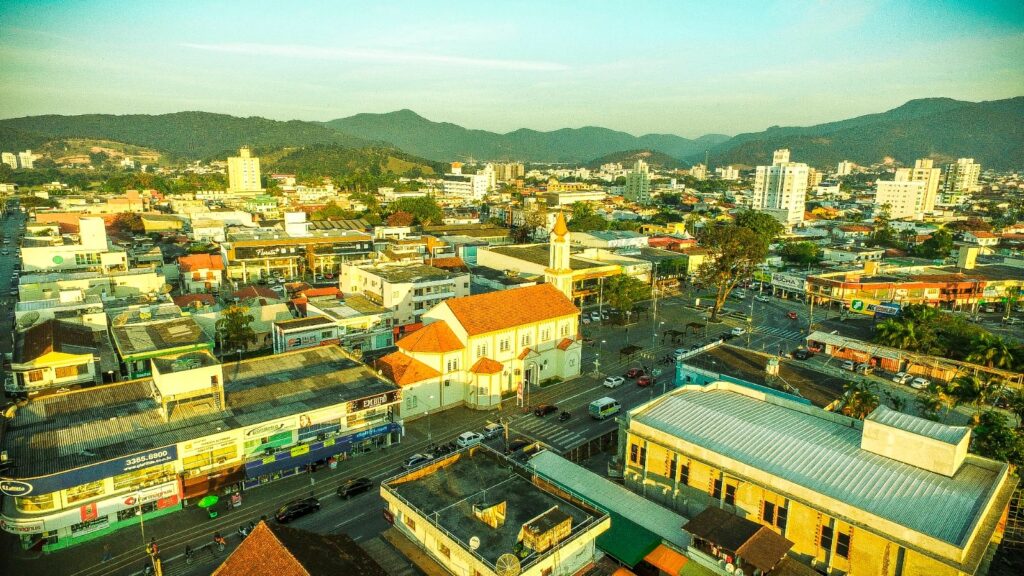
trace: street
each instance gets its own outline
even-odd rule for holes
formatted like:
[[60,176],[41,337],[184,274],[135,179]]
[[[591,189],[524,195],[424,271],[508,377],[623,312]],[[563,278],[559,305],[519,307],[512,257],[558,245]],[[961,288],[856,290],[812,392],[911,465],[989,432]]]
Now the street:
[[14,305],[17,299],[15,291],[18,285],[18,280],[14,276],[14,271],[19,268],[19,262],[18,249],[21,226],[26,216],[17,210],[8,210],[2,221],[3,244],[0,250],[0,303],[0,351],[6,353],[12,351],[13,345],[13,339]]

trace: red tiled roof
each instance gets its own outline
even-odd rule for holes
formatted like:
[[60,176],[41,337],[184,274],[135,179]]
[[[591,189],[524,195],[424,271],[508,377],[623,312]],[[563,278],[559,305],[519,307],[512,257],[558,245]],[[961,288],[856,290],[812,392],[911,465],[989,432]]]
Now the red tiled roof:
[[502,372],[504,368],[501,363],[486,357],[482,357],[470,368],[470,372],[481,374],[493,374]]
[[564,338],[557,346],[558,349],[563,350],[567,350],[569,346],[571,346],[574,341],[568,338]]
[[990,232],[984,231],[967,231],[972,235],[977,238],[996,238],[996,235]]
[[374,366],[385,376],[400,386],[406,386],[440,376],[440,372],[400,351],[396,351],[377,360]]
[[551,284],[538,285],[450,299],[444,302],[469,335],[478,335],[565,316],[579,314],[579,311],[568,298]]
[[342,294],[341,290],[336,287],[324,287],[320,288],[311,288],[300,291],[300,295],[308,298],[328,296],[341,296]]
[[208,270],[224,270],[223,260],[218,256],[207,254],[194,254],[191,255],[179,257],[178,261],[181,271],[186,272],[205,269]]
[[431,353],[441,353],[459,350],[465,347],[448,325],[442,321],[431,323],[399,340],[396,344],[400,349],[412,352]]
[[439,258],[429,259],[426,263],[431,266],[444,269],[451,269],[462,270],[467,268],[465,263],[460,257],[445,257],[443,258]]
[[280,300],[281,296],[272,290],[268,288],[256,286],[246,286],[246,287],[233,293],[232,297],[241,299],[258,298],[263,298],[275,300]]
[[518,356],[518,360],[523,360],[533,352],[531,348],[527,347],[528,348],[524,348]]
[[180,307],[187,307],[197,302],[203,305],[215,305],[215,299],[213,295],[209,294],[187,294],[184,295],[173,297],[173,302]]
[[837,227],[840,230],[846,232],[862,232],[869,233],[873,230],[870,227],[862,225],[845,225]]

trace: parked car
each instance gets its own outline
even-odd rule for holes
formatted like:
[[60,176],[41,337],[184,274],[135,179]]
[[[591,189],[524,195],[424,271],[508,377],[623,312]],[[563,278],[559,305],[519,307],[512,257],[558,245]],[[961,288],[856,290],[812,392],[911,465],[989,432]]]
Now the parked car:
[[911,374],[904,372],[900,371],[895,374],[891,379],[894,383],[901,384],[906,384],[910,382],[914,378]]
[[641,368],[630,368],[624,375],[625,378],[630,378],[630,379],[642,377],[646,372]]
[[532,443],[530,441],[522,438],[518,438],[509,442],[506,452],[511,453],[521,450]]
[[931,384],[930,381],[922,377],[915,377],[910,383],[911,387],[918,390],[927,388]]
[[854,368],[856,372],[862,374],[867,375],[872,373],[874,369],[873,367],[867,364],[863,363],[858,363]]
[[604,320],[608,320],[610,317],[609,312],[607,311],[602,311],[600,314],[602,319]]
[[432,454],[418,453],[411,456],[407,459],[403,465],[405,469],[410,469],[415,468],[427,462],[434,460]]
[[581,315],[581,322],[584,324],[590,324],[591,322],[589,316],[585,315]]
[[765,295],[759,294],[754,297],[756,301],[763,302],[768,302],[770,301],[770,297]]
[[638,378],[636,382],[638,386],[643,387],[649,386],[653,381],[651,376],[645,375]]
[[812,352],[806,349],[800,348],[792,352],[791,357],[795,359],[804,360],[808,359],[813,356]]
[[741,327],[735,327],[731,329],[730,334],[733,336],[740,336],[746,333],[745,329]]
[[854,371],[856,365],[853,361],[847,360],[842,363],[841,367],[845,370]]
[[541,404],[535,408],[534,413],[535,416],[542,417],[555,412],[558,410],[557,406],[550,404]]
[[483,436],[488,439],[496,437],[502,435],[503,428],[500,424],[494,423],[489,423],[484,427],[483,432]]
[[590,317],[592,321],[600,321],[601,319],[601,314],[597,311],[593,311],[590,313]]
[[321,505],[318,499],[310,497],[288,503],[277,510],[275,514],[275,519],[280,523],[284,524],[319,510]]
[[484,436],[476,432],[468,431],[461,434],[456,440],[457,446],[464,448],[478,444],[484,440]]
[[983,308],[983,312],[988,313],[994,313],[996,312],[996,308],[991,305],[987,305]]
[[798,318],[797,314],[795,311],[791,311],[787,313],[787,318],[788,318],[792,320],[797,320]]
[[609,376],[604,380],[603,385],[608,388],[615,388],[623,384],[626,378],[619,376]]
[[348,499],[359,494],[369,491],[374,485],[373,481],[370,478],[362,477],[361,478],[351,479],[340,485],[337,489],[337,495],[342,498]]

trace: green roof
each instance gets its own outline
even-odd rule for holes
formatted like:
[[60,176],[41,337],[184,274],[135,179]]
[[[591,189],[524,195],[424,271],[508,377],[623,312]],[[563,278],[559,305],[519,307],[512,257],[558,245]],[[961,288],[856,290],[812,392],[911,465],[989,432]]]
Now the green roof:
[[631,568],[640,562],[648,554],[663,542],[661,537],[618,514],[610,511],[611,524],[610,528],[595,539],[597,547]]

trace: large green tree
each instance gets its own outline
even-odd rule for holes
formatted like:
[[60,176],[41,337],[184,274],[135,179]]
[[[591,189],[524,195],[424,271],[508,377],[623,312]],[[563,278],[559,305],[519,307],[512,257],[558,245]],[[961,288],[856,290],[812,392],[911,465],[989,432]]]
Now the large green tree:
[[739,282],[751,278],[756,267],[763,262],[768,252],[768,244],[751,229],[732,224],[705,227],[698,236],[698,243],[709,252],[703,263],[698,267],[697,276],[699,281],[715,289],[715,301],[712,308],[711,319],[716,320],[721,309],[729,295]]
[[1012,344],[1005,339],[987,332],[983,332],[973,337],[970,343],[970,351],[966,357],[967,361],[985,365],[989,367],[1010,370],[1014,368],[1016,361]]
[[257,341],[256,334],[252,327],[255,318],[248,313],[248,307],[237,305],[232,305],[223,311],[220,318],[214,323],[223,356],[225,352],[247,349],[248,345]]
[[401,211],[407,212],[413,216],[416,223],[425,226],[442,223],[443,213],[441,209],[433,199],[429,197],[411,197],[409,198],[401,198],[390,204],[388,207],[390,213]]
[[1024,431],[1011,428],[1005,414],[996,410],[990,409],[981,413],[978,422],[973,431],[973,450],[980,455],[997,460],[1006,461],[1019,468],[1024,462]]
[[766,212],[751,210],[746,210],[737,214],[734,222],[736,226],[747,229],[753,232],[760,241],[764,244],[765,250],[781,235],[784,230],[784,226],[772,216]]
[[913,256],[930,259],[946,258],[950,255],[953,245],[953,238],[949,231],[943,228],[932,233],[930,238],[919,245],[912,248],[911,253]]
[[607,230],[609,226],[609,222],[601,216],[595,213],[590,204],[583,202],[577,202],[572,205],[572,216],[567,224],[568,228],[572,231],[602,231]]
[[847,415],[862,420],[878,407],[880,403],[880,399],[874,384],[865,381],[851,382],[844,384],[844,404],[842,412]]
[[780,255],[785,261],[801,265],[815,264],[820,261],[821,255],[821,251],[819,247],[812,242],[791,242],[785,244],[780,251]]
[[624,313],[631,311],[638,302],[645,300],[650,297],[650,287],[645,283],[631,276],[621,274],[605,280],[602,292],[605,302]]

